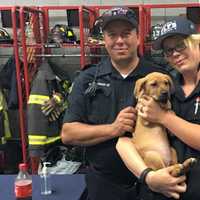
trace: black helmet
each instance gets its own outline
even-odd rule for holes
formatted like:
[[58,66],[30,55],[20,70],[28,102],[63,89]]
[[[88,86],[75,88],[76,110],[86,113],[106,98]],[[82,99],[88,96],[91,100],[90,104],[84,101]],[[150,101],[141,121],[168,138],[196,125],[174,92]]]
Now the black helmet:
[[102,24],[102,20],[100,16],[99,18],[97,18],[93,25],[92,29],[91,30],[91,34],[90,32],[91,37],[98,39],[102,39],[103,37]]
[[151,41],[154,41],[159,37],[161,29],[162,29],[163,25],[161,24],[157,24],[151,27]]
[[103,36],[102,25],[102,17],[98,17],[100,18],[97,18],[93,25],[92,30],[91,28],[90,34],[88,38],[88,42],[90,43],[99,44],[104,44]]
[[0,43],[12,43],[12,40],[9,34],[4,28],[0,28]]
[[72,29],[67,26],[63,24],[57,24],[52,28],[51,33],[50,40],[51,42],[62,43],[75,43],[77,40],[76,35],[74,33],[73,29]]

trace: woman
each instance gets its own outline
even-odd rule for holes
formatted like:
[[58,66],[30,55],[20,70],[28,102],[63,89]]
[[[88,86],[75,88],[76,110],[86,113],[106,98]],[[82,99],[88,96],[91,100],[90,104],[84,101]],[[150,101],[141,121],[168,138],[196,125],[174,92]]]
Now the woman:
[[[163,25],[160,35],[155,42],[153,47],[156,49],[162,49],[166,60],[179,72],[175,80],[175,92],[172,98],[172,103],[175,113],[161,109],[157,103],[151,98],[144,97],[138,102],[139,104],[138,115],[142,116],[146,120],[162,124],[164,126],[173,134],[172,143],[177,150],[179,162],[181,162],[187,158],[192,157],[200,158],[200,34],[196,34],[195,28],[192,22],[181,17],[177,17]],[[200,165],[198,162],[195,167],[188,173],[186,183],[185,182],[185,175],[177,178],[171,176],[170,173],[171,168],[169,167],[155,171],[146,171],[144,179],[146,183],[151,190],[162,194],[167,197],[172,197],[178,200],[182,195],[182,199],[200,199],[200,192],[198,187],[200,180]],[[130,138],[122,137],[118,140],[117,149],[121,157],[130,171],[132,171],[137,177],[144,176],[144,171],[147,167],[137,152]]]

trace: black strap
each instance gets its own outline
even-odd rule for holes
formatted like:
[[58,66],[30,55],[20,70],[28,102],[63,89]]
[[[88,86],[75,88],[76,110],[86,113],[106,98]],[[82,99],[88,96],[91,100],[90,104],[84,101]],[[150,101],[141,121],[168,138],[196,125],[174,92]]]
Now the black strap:
[[153,169],[151,168],[145,168],[147,169],[143,170],[139,178],[139,182],[143,184],[147,183],[145,181],[146,177],[149,172],[153,171]]
[[85,95],[91,97],[91,96],[95,96],[96,95],[97,85],[97,81],[96,81],[99,70],[99,66],[97,64],[97,68],[95,73],[94,80],[92,82],[85,91]]

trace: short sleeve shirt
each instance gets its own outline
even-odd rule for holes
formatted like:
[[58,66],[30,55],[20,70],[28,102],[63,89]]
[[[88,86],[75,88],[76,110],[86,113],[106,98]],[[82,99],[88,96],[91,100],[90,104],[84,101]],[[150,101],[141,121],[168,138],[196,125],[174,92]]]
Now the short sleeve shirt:
[[[174,94],[172,102],[173,102],[173,109],[177,115],[186,120],[192,123],[195,123],[200,124],[200,81],[197,86],[189,96],[185,97],[184,93],[181,87],[181,77],[176,78],[176,90],[175,88],[176,93]],[[199,188],[200,182],[200,151],[194,149],[185,144],[175,137],[171,139],[175,148],[178,154],[179,161],[182,162],[186,159],[192,157],[194,157],[198,159],[197,163],[187,175],[187,180],[188,182],[187,189],[186,193],[183,194],[183,200],[187,200],[190,199],[195,200],[199,200],[200,198],[200,192]],[[199,133],[200,135],[200,131],[199,129]],[[189,129],[188,132],[190,131]]]
[[[112,65],[110,59],[106,59],[98,65],[92,66],[82,72],[76,79],[69,98],[69,107],[66,112],[64,118],[64,122],[80,122],[97,125],[98,124],[108,124],[113,123],[119,111],[128,106],[135,106],[136,102],[133,93],[136,80],[143,77],[147,74],[154,71],[165,72],[162,68],[144,59],[140,59],[137,68],[124,79]],[[118,137],[110,140],[88,147],[86,155],[90,163],[94,169],[117,183],[128,184],[132,182],[135,178],[131,172],[127,169],[121,160],[115,148]],[[95,79],[96,85],[95,92],[92,88],[91,94],[86,93]]]

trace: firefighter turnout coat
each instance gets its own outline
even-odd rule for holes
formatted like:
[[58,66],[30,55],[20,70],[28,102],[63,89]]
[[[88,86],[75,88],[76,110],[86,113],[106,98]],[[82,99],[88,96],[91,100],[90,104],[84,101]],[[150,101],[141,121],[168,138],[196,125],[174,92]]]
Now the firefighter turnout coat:
[[35,156],[42,156],[42,155],[47,147],[60,140],[60,136],[61,120],[57,120],[52,122],[50,122],[46,116],[42,113],[41,108],[45,101],[47,101],[51,98],[53,91],[57,91],[59,87],[57,87],[58,82],[57,81],[56,76],[47,62],[44,62],[40,67],[38,72],[32,84],[31,90],[28,102],[28,117],[27,115],[28,123],[28,136],[30,155]]

